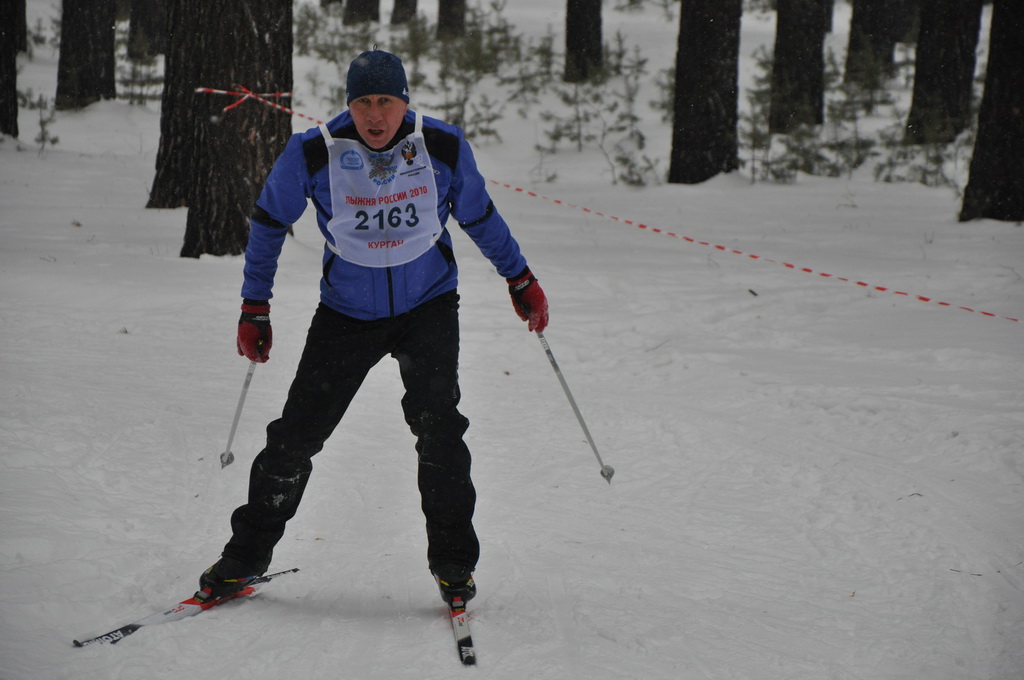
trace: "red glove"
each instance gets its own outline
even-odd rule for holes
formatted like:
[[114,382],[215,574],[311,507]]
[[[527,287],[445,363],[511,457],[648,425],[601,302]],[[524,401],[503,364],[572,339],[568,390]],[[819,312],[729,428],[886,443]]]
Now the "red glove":
[[515,311],[522,320],[527,321],[529,331],[543,332],[548,323],[548,303],[546,297],[537,280],[528,268],[513,278],[506,279],[509,285],[509,291]]
[[245,299],[241,306],[242,313],[239,320],[237,338],[237,347],[239,355],[244,356],[253,362],[264,363],[269,359],[269,354],[272,344],[272,329],[269,316],[270,306],[268,301],[258,301]]

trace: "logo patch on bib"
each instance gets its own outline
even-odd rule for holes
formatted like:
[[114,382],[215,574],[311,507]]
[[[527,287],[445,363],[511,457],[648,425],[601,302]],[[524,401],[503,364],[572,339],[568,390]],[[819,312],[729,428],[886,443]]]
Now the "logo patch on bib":
[[380,186],[390,183],[395,179],[397,168],[393,153],[382,153],[380,154],[373,154],[369,156],[371,168],[368,176],[374,183]]
[[415,144],[410,140],[405,143],[402,148],[402,155],[407,165],[412,165],[413,162],[418,153]]
[[359,153],[354,150],[348,150],[341,154],[339,158],[339,164],[342,169],[349,170],[359,170],[363,168],[364,164],[362,158]]

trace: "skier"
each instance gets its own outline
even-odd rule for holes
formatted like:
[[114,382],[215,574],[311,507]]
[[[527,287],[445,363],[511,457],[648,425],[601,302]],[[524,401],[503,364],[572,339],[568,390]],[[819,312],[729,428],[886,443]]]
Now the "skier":
[[321,295],[281,417],[268,425],[266,446],[252,463],[247,502],[231,514],[232,535],[219,560],[200,576],[199,600],[217,599],[238,591],[269,568],[274,548],[297,509],[312,469],[311,460],[335,429],[371,367],[388,354],[397,359],[405,391],[402,404],[406,422],[417,439],[418,483],[426,524],[428,565],[447,603],[458,597],[465,603],[476,594],[473,572],[479,558],[479,543],[472,523],[476,494],[470,475],[470,452],[462,439],[469,422],[457,409],[460,398],[457,370],[459,343],[457,271],[450,234],[444,226],[450,214],[507,281],[514,309],[531,331],[543,331],[548,321],[548,302],[510,230],[491,202],[462,129],[410,110],[407,78],[400,58],[376,48],[358,55],[347,72],[347,110],[327,123],[292,136],[269,175],[254,209],[246,254],[237,345],[239,354],[254,362],[267,362],[272,344],[269,301],[279,256],[289,228],[312,200],[325,241]]

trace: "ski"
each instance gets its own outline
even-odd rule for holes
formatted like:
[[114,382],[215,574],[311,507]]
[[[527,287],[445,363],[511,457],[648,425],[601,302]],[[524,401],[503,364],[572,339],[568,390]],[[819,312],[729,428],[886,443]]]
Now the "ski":
[[215,600],[205,601],[198,600],[193,596],[164,611],[158,612],[104,634],[83,640],[73,640],[74,647],[83,647],[94,643],[115,644],[145,626],[153,625],[175,621],[193,616],[231,600],[253,595],[257,591],[257,587],[283,575],[299,572],[297,568],[256,577],[242,590],[227,596]]
[[476,653],[470,630],[469,619],[465,604],[460,597],[455,597],[449,606],[449,610],[457,649],[461,662],[465,665],[476,665]]

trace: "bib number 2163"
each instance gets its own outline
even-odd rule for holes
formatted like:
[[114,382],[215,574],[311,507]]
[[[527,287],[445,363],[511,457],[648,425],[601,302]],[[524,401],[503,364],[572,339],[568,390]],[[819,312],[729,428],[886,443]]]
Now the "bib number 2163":
[[402,226],[415,227],[420,222],[414,203],[407,203],[404,207],[398,206],[393,207],[386,211],[383,208],[372,214],[364,210],[360,210],[355,213],[358,223],[355,227],[356,230],[368,230],[375,226],[380,230],[384,230],[386,226],[397,228]]

